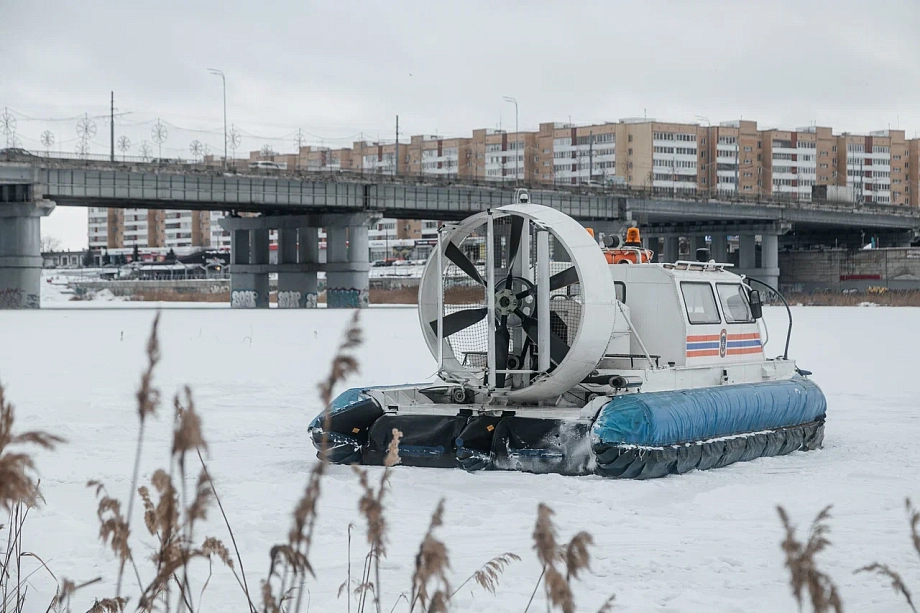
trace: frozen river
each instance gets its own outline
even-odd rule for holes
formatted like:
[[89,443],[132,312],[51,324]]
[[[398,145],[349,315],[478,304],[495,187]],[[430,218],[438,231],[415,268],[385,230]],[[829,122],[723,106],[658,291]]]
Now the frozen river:
[[[820,508],[832,503],[832,547],[818,559],[840,587],[848,611],[905,610],[888,585],[852,570],[874,561],[890,563],[917,592],[920,578],[903,506],[906,495],[920,503],[918,418],[920,308],[796,308],[791,353],[824,389],[829,403],[825,449],[644,482],[494,472],[470,474],[459,471],[397,467],[386,507],[391,542],[382,577],[385,612],[409,586],[415,551],[439,498],[447,497],[445,525],[438,533],[448,546],[455,586],[491,557],[509,550],[523,557],[505,573],[496,596],[466,587],[455,597],[454,610],[522,612],[540,572],[531,541],[537,503],[545,502],[555,509],[560,539],[586,529],[594,535],[592,571],[577,583],[577,610],[596,611],[610,593],[617,593],[618,611],[795,611],[779,546],[783,534],[775,506],[784,504],[803,533]],[[315,456],[306,429],[318,409],[317,382],[326,374],[331,351],[351,313],[340,311],[252,311],[188,308],[164,310],[161,323],[162,364],[155,379],[167,402],[148,433],[141,481],[166,462],[170,440],[169,398],[185,383],[192,386],[210,450],[209,466],[238,539],[251,587],[267,573],[270,545],[285,540],[294,503],[300,497]],[[99,542],[95,495],[84,485],[88,479],[102,480],[113,494],[123,499],[129,487],[138,422],[133,397],[144,361],[144,345],[155,311],[130,308],[100,309],[72,308],[25,312],[0,311],[0,378],[17,409],[18,429],[43,429],[66,436],[68,444],[38,457],[46,506],[28,519],[24,547],[41,555],[58,575],[84,581],[101,575],[105,581],[78,594],[77,603],[88,608],[94,597],[112,596],[117,564]],[[414,308],[372,308],[362,314],[366,342],[360,353],[361,375],[351,382],[372,385],[427,380],[436,367],[420,335]],[[358,482],[349,467],[332,466],[319,503],[320,525],[312,561],[318,577],[309,584],[312,611],[347,610],[335,594],[346,574],[348,522],[364,525],[357,512]],[[247,608],[231,575],[216,565],[201,611],[243,611]],[[786,312],[771,307],[766,314],[772,339],[767,354],[781,354]],[[44,612],[54,586],[41,572],[30,579],[36,594],[28,610]],[[144,531],[140,504],[132,521],[146,556],[153,544]],[[230,543],[214,508],[208,532]],[[354,542],[353,564],[359,568],[365,551],[362,532]],[[541,592],[531,610],[545,611]]]

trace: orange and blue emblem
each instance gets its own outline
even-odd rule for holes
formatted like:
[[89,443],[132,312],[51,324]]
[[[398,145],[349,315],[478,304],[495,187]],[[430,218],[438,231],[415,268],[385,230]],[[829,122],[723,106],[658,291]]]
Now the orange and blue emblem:
[[759,332],[738,334],[729,334],[723,329],[720,334],[700,335],[687,335],[686,340],[686,354],[687,358],[698,357],[723,357],[728,356],[761,353],[762,349]]

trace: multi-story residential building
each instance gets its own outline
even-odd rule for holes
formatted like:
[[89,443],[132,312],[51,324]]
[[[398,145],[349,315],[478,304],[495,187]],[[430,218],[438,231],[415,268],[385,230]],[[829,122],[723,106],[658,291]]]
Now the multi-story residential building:
[[88,210],[88,244],[90,249],[95,250],[103,249],[108,247],[108,242],[109,208],[91,207]]
[[811,200],[813,188],[818,182],[818,168],[823,171],[822,177],[829,177],[825,172],[830,171],[829,178],[825,179],[826,183],[833,183],[835,175],[831,169],[834,162],[827,152],[833,150],[833,141],[828,128],[803,128],[793,131],[769,129],[761,132],[763,169],[762,184],[764,195],[802,200]]
[[224,213],[220,211],[212,211],[208,213],[209,219],[209,239],[207,246],[216,249],[229,249],[231,245],[231,238],[230,231],[223,229],[219,223],[221,219],[225,217]]
[[762,193],[760,182],[762,173],[760,136],[755,121],[725,121],[716,126],[707,127],[705,136],[700,139],[700,164],[701,176],[700,185],[702,189],[729,196],[740,194],[749,195]]
[[197,211],[181,210],[179,211],[165,211],[163,221],[165,240],[163,246],[170,248],[183,247],[209,246],[211,241],[210,232],[210,212],[204,211]]
[[447,139],[434,135],[418,135],[412,137],[408,147],[409,163],[409,172],[414,175],[430,175],[447,177],[468,178],[474,176],[474,167],[472,151],[472,139],[466,138],[453,138]]
[[352,169],[352,150],[347,148],[343,149],[333,149],[326,147],[304,146],[300,148],[297,165],[299,169],[311,171],[344,171]]
[[[352,166],[355,171],[373,174],[405,174],[408,169],[408,152],[406,143],[384,142],[384,141],[369,143],[362,141],[354,142],[352,154]],[[397,161],[397,148],[399,158]]]
[[606,123],[605,124],[579,127],[563,124],[542,124],[540,133],[537,175],[545,174],[547,157],[543,150],[547,141],[544,135],[548,126],[552,126],[552,177],[555,184],[607,183],[611,178],[616,176],[617,142],[618,123]]
[[908,150],[904,159],[904,172],[907,176],[905,192],[908,196],[908,202],[910,206],[920,206],[920,139],[913,139],[908,142]]
[[528,182],[533,180],[538,156],[537,133],[531,132],[509,133],[501,130],[485,129],[473,130],[471,151],[475,161],[475,178],[498,182],[515,181]]
[[837,138],[837,163],[839,170],[839,184],[854,188],[858,202],[889,204],[909,204],[908,157],[909,147],[903,130],[885,130],[871,133],[867,136],[844,134]]

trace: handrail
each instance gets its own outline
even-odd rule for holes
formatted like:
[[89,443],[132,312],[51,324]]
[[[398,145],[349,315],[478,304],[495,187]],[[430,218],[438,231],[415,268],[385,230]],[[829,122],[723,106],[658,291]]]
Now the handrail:
[[786,300],[779,290],[758,279],[751,277],[745,277],[746,280],[756,282],[774,293],[781,299],[785,306],[787,313],[789,324],[787,330],[786,342],[783,357],[784,360],[788,360],[788,353],[791,336],[793,321],[791,310]]

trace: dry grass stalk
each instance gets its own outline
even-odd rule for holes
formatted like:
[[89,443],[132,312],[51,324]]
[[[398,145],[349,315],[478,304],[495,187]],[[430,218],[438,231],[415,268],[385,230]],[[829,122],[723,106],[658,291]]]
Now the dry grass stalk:
[[[447,573],[450,566],[447,549],[444,543],[434,537],[434,530],[443,525],[443,517],[445,501],[442,497],[432,516],[429,527],[419,547],[415,560],[415,569],[412,579],[412,597],[410,601],[410,613],[414,610],[417,601],[424,611],[443,613],[447,612],[447,603],[450,597],[450,589]],[[433,591],[429,585],[432,581],[436,587]]]
[[912,595],[899,574],[886,565],[877,563],[865,566],[854,571],[854,574],[862,572],[873,572],[880,577],[890,579],[892,587],[896,593],[903,595],[908,604],[914,613],[918,612],[912,600]]
[[501,576],[507,567],[514,561],[520,561],[520,557],[513,553],[507,552],[491,559],[471,575],[451,593],[452,597],[469,582],[473,581],[479,585],[484,589],[494,595],[499,584]]
[[808,540],[805,544],[797,540],[794,527],[791,523],[788,514],[782,506],[776,507],[787,535],[780,545],[786,557],[785,566],[790,570],[790,588],[801,611],[804,593],[807,588],[809,597],[814,613],[826,613],[830,611],[842,613],[843,605],[836,586],[828,575],[818,570],[815,556],[831,544],[827,537],[830,530],[826,522],[830,517],[830,504],[818,514],[812,524]]
[[599,613],[609,613],[613,610],[615,603],[615,595],[611,595],[602,605],[598,612]]
[[[148,416],[155,416],[159,405],[160,397],[159,391],[153,385],[153,377],[155,369],[161,358],[158,334],[160,315],[158,310],[153,322],[146,346],[147,367],[142,374],[140,384],[136,393],[136,397],[139,425],[131,486],[128,495],[127,509],[124,518],[125,540],[130,534],[130,523],[133,512],[134,494],[137,489],[143,444],[146,420]],[[120,597],[125,563],[126,558],[120,558],[119,569],[116,586],[116,599]],[[138,573],[138,584],[142,583]]]
[[[546,505],[540,502],[533,537],[538,559],[544,567],[541,577],[548,600],[552,606],[561,608],[564,613],[571,613],[575,612],[574,595],[570,583],[571,579],[576,578],[581,571],[589,569],[590,559],[588,547],[593,544],[593,539],[588,532],[579,532],[568,543],[561,545],[557,543],[555,527],[552,522],[553,510]],[[561,560],[565,566],[565,576],[555,567]]]
[[[388,485],[390,468],[399,463],[399,443],[403,433],[393,427],[391,440],[388,445],[388,452],[384,462],[384,469],[376,492],[370,484],[367,471],[354,466],[363,494],[359,501],[359,511],[365,518],[367,525],[367,540],[370,547],[366,558],[365,569],[361,586],[365,586],[361,593],[358,608],[359,613],[365,606],[368,587],[372,588],[375,595],[375,603],[378,613],[381,613],[379,560],[386,556],[386,522],[383,510],[383,499]],[[376,584],[369,581],[372,568],[375,574]]]
[[[886,564],[881,564],[876,562],[858,569],[853,573],[856,574],[864,572],[874,573],[881,578],[886,578],[890,580],[891,586],[895,592],[902,595],[914,613],[917,613],[917,609],[912,599],[912,594],[900,575]],[[908,516],[912,544],[916,552],[920,555],[920,531],[918,531],[918,525],[920,525],[920,513],[913,506],[910,498],[906,498],[905,505]]]
[[[29,557],[35,558],[54,577],[47,565],[35,554],[23,551],[22,540],[23,528],[30,509],[41,502],[40,482],[36,475],[34,460],[30,454],[12,448],[23,446],[30,446],[52,450],[58,444],[64,442],[62,438],[40,431],[32,431],[16,434],[14,428],[15,417],[13,405],[6,400],[4,387],[0,383],[0,508],[6,509],[9,519],[5,525],[7,530],[7,546],[0,558],[0,593],[2,610],[22,611],[28,589],[22,570],[22,559]],[[1,531],[5,524],[0,525]]]
[[[295,506],[292,526],[289,531],[287,544],[274,546],[267,579],[262,582],[263,607],[268,611],[283,609],[283,601],[293,593],[297,593],[293,611],[301,609],[306,573],[313,574],[309,559],[317,518],[317,505],[321,492],[322,479],[328,466],[327,455],[331,414],[329,410],[335,387],[352,374],[358,372],[358,362],[353,353],[363,342],[362,330],[359,325],[360,311],[356,310],[333,357],[328,375],[319,385],[320,398],[325,411],[323,439],[320,446],[319,461],[312,469],[303,495]],[[272,581],[276,581],[281,586],[277,593],[273,590]]]
[[124,598],[106,598],[101,600],[96,600],[91,608],[87,613],[123,613],[127,600]]
[[916,552],[920,555],[920,530],[918,530],[918,526],[920,526],[920,511],[914,508],[910,499],[906,497],[905,504],[908,515],[910,527],[912,543]]
[[[136,395],[139,427],[131,494],[128,499],[128,510],[122,514],[120,501],[110,496],[101,482],[91,481],[87,485],[95,488],[99,503],[97,514],[100,524],[100,538],[119,558],[119,571],[115,597],[95,602],[94,611],[121,612],[126,600],[120,596],[124,565],[130,560],[134,568],[141,594],[137,609],[147,612],[162,606],[168,612],[172,606],[171,584],[177,585],[177,598],[188,611],[195,611],[187,567],[192,559],[208,560],[209,572],[199,595],[200,599],[210,580],[212,561],[215,556],[232,571],[249,599],[248,591],[237,574],[229,551],[221,541],[212,537],[205,538],[197,548],[193,545],[195,523],[206,519],[208,507],[215,495],[210,477],[200,453],[201,448],[208,449],[202,433],[201,420],[195,409],[191,391],[186,385],[184,405],[177,393],[174,400],[174,430],[168,470],[158,469],[151,475],[150,484],[157,497],[155,501],[147,485],[137,487],[144,429],[148,417],[155,416],[159,405],[160,393],[153,385],[154,371],[161,358],[158,336],[159,312],[154,320],[146,348],[147,363]],[[150,534],[158,539],[159,546],[151,557],[155,567],[153,579],[145,584],[135,563],[130,546],[130,520],[135,491],[144,505],[144,524]],[[186,453],[196,451],[202,464],[192,500],[186,496]],[[177,467],[182,481],[182,504],[172,476]],[[250,611],[256,610],[250,599]]]
[[6,400],[4,387],[0,383],[0,507],[9,512],[21,501],[29,507],[37,506],[40,496],[33,458],[27,453],[11,451],[12,447],[30,445],[49,450],[53,450],[56,445],[65,441],[61,438],[45,432],[33,431],[15,434],[13,430],[14,420],[14,407]]

